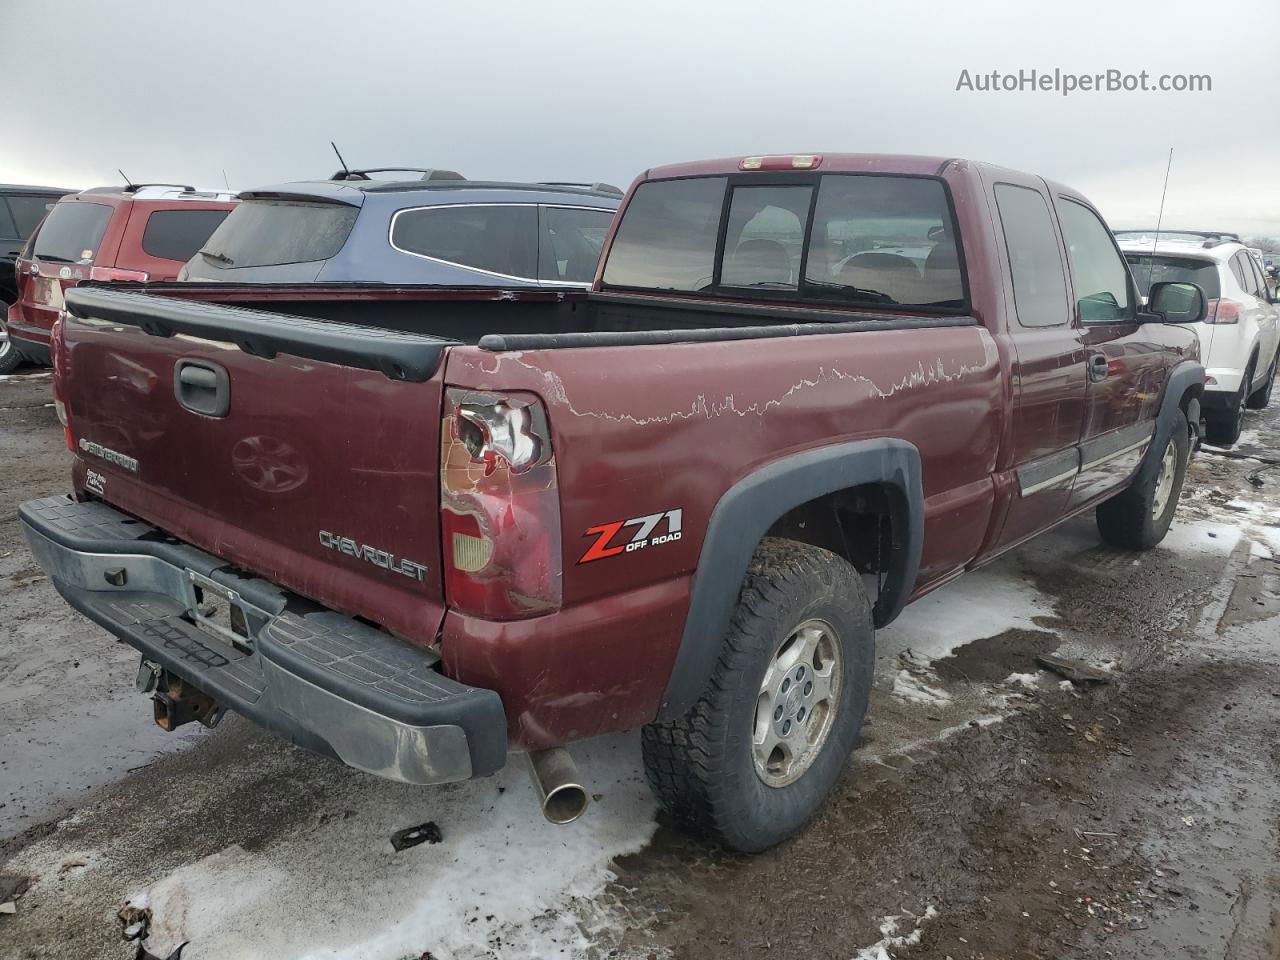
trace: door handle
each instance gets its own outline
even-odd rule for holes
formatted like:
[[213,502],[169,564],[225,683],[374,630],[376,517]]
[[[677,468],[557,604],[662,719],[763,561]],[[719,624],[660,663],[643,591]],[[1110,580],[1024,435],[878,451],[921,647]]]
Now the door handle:
[[181,406],[198,415],[218,418],[225,417],[229,410],[230,391],[229,376],[225,368],[218,364],[209,361],[186,359],[179,359],[175,365],[174,386],[175,397]]
[[1107,378],[1109,367],[1109,363],[1108,358],[1103,354],[1098,353],[1090,355],[1088,367],[1090,380],[1094,382],[1100,382]]

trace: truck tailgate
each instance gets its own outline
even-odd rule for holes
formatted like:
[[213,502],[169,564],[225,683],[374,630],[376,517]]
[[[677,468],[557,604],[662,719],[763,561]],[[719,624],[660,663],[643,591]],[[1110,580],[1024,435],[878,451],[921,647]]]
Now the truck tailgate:
[[434,640],[443,614],[438,479],[443,353],[450,340],[85,286],[68,294],[59,382],[76,447],[76,487],[219,557],[329,607],[367,618],[423,645]]

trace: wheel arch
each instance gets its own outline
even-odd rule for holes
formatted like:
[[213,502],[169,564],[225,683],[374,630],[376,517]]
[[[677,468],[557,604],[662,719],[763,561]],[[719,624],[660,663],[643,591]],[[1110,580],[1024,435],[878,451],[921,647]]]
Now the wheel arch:
[[[765,535],[786,536],[787,517],[815,502],[832,504],[873,491],[887,512],[889,555],[880,566],[881,588],[873,609],[877,627],[891,622],[904,607],[917,579],[922,549],[924,516],[920,453],[914,445],[900,439],[878,438],[831,445],[795,454],[769,463],[738,481],[721,496],[711,515],[692,583],[690,604],[682,638],[657,718],[666,721],[683,714],[698,698],[712,673],[753,553]],[[841,533],[847,550],[834,550],[851,561],[854,545]],[[792,538],[823,545],[807,537]]]

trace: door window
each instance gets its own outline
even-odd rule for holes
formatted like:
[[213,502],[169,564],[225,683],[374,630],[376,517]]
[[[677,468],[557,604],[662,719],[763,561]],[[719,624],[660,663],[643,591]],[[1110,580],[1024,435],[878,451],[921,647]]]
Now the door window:
[[1247,268],[1242,260],[1243,255],[1238,253],[1233,256],[1229,262],[1230,268],[1233,275],[1239,288],[1245,292],[1249,292],[1249,286],[1246,280],[1246,272]]
[[606,233],[613,217],[612,210],[543,206],[540,210],[541,228],[539,240],[539,279],[544,281],[588,284],[592,282]]
[[1125,262],[1116,248],[1111,232],[1091,209],[1073,200],[1062,198],[1058,204],[1059,217],[1067,245],[1079,315],[1082,323],[1109,323],[1129,321],[1135,318],[1136,313],[1130,293],[1130,275]]
[[1020,325],[1026,327],[1065,325],[1071,318],[1065,276],[1058,242],[1047,202],[1038,190],[1004,183],[995,185],[995,194],[1007,249],[1014,290],[1016,312]]

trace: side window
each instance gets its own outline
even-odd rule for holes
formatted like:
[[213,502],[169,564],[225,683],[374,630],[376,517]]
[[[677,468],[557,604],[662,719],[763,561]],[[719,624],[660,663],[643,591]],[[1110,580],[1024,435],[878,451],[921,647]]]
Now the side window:
[[0,195],[0,238],[13,239],[23,239],[23,235],[18,232],[6,201],[8,198]]
[[1242,254],[1237,253],[1229,261],[1230,268],[1238,287],[1248,293],[1249,286],[1246,280],[1245,272],[1246,268],[1242,261]]
[[1130,276],[1125,262],[1115,247],[1111,233],[1096,214],[1085,205],[1062,197],[1057,204],[1061,225],[1068,250],[1080,318],[1083,323],[1104,323],[1132,320],[1136,315],[1130,294]]
[[1266,286],[1260,283],[1257,267],[1252,255],[1246,254],[1244,257],[1244,266],[1248,271],[1246,278],[1246,290],[1256,297],[1263,298],[1264,296],[1263,291]]
[[730,205],[723,260],[721,265],[720,284],[726,286],[784,290],[798,290],[799,268],[807,225],[812,188],[808,186],[746,186],[734,188]]
[[448,205],[404,210],[394,216],[391,229],[391,245],[402,252],[518,279],[537,279],[537,206],[532,204]]
[[141,244],[143,251],[154,258],[183,262],[190,260],[227,216],[230,211],[220,210],[159,210],[150,214],[143,233]]
[[995,194],[1009,258],[1017,314],[1020,325],[1027,327],[1063,325],[1071,321],[1065,274],[1058,242],[1047,202],[1037,190],[1010,184],[996,184]]
[[58,196],[22,195],[8,196],[8,204],[18,231],[15,235],[24,238],[29,237],[58,200]]
[[539,279],[544,281],[574,283],[592,283],[605,236],[613,217],[612,210],[543,206],[539,210],[541,228],[539,239]]

